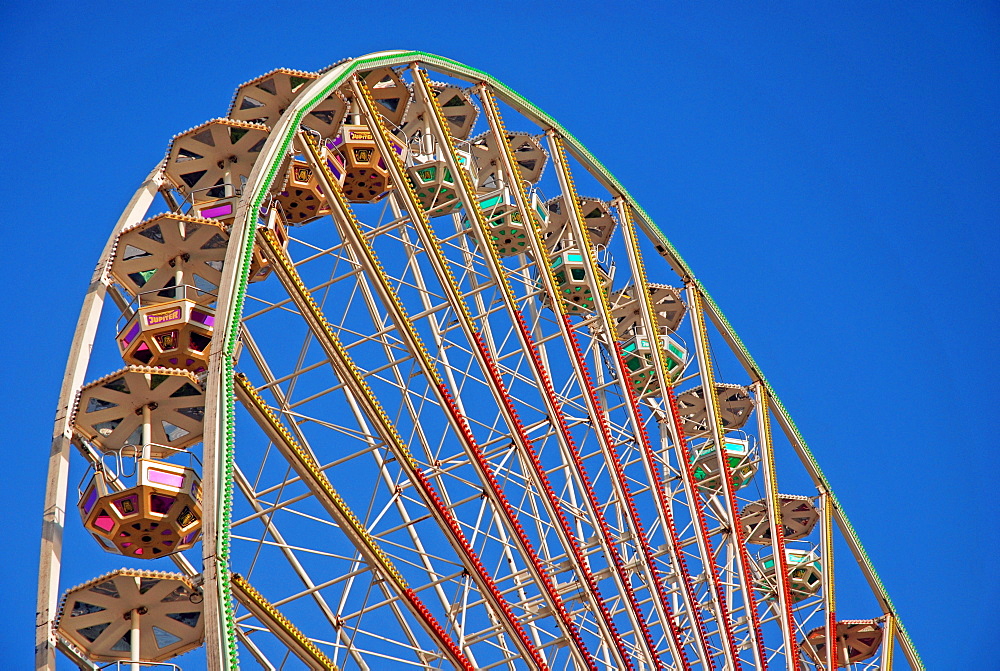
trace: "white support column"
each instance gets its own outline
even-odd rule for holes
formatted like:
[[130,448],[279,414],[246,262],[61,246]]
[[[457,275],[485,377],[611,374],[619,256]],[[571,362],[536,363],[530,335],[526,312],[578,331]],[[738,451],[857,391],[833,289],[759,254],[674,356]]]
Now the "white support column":
[[[140,608],[135,608],[130,613],[130,671],[140,671],[141,653]],[[139,583],[139,578],[136,578],[136,582]]]
[[151,408],[149,403],[142,407],[142,432],[140,453],[142,459],[149,459],[151,455],[152,432],[151,431]]

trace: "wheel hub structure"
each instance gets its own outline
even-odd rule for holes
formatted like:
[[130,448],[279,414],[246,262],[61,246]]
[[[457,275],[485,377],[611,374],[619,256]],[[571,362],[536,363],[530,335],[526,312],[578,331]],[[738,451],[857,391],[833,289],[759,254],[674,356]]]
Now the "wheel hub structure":
[[422,52],[388,51],[342,61],[316,73],[280,68],[240,86],[229,113],[176,136],[114,226],[82,308],[53,431],[39,577],[36,667],[51,670],[61,655],[88,669],[105,662],[197,668],[436,669],[826,669],[923,668],[914,646],[829,483],[781,402],[711,297],[662,232],[619,182],[561,125],[508,87],[477,69]]

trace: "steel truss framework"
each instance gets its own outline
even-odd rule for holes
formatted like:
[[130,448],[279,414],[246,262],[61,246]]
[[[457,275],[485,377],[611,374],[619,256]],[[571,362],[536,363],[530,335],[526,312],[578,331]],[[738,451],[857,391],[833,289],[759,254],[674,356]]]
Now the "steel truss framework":
[[[484,72],[429,54],[399,50],[344,61],[298,83],[241,184],[219,286],[213,347],[207,371],[203,443],[204,527],[201,548],[171,556],[180,571],[199,580],[204,596],[207,668],[231,669],[241,661],[271,669],[303,663],[313,668],[541,668],[637,669],[832,668],[837,651],[803,643],[816,630],[829,641],[843,613],[873,620],[882,631],[882,646],[851,667],[891,669],[898,648],[897,666],[924,668],[874,568],[801,434],[723,314],[658,227],[592,155],[553,119]],[[69,359],[51,451],[39,581],[37,667],[53,668],[58,648],[83,668],[95,666],[57,633],[63,545],[74,471],[103,458],[72,426],[72,409],[87,370],[106,298],[125,308],[129,297],[108,272],[118,233],[161,207],[193,216],[192,199],[156,167],[123,213],[96,269]],[[325,149],[340,125],[317,129],[308,116],[340,99],[351,124],[367,127],[392,189],[374,203],[351,202]],[[292,155],[313,174],[329,214],[281,235],[273,216]],[[443,217],[423,200],[410,171],[423,162],[454,174],[451,212]],[[672,272],[687,315],[664,331],[650,282],[668,282]],[[796,494],[819,514],[815,529],[788,539],[791,521],[782,522],[786,494]],[[505,197],[523,251],[505,255],[488,199]],[[583,197],[598,197],[619,227],[609,239],[595,240]],[[856,606],[834,601],[834,556],[839,579],[866,585],[873,598]],[[389,105],[372,73],[388,67],[405,87],[405,97]],[[816,587],[801,588],[788,557],[818,557]],[[567,248],[589,308],[565,299]],[[464,93],[465,115],[456,118],[433,78]],[[561,248],[545,237],[557,213],[552,197],[561,198]],[[734,410],[732,395],[703,393],[724,383],[741,390],[744,411]],[[764,527],[745,526],[742,511],[758,500]],[[734,462],[722,447],[735,438],[748,452]],[[642,358],[629,343],[636,335],[653,341]],[[270,271],[267,281],[249,282],[254,263]],[[527,179],[534,161],[547,161],[543,178]],[[631,316],[631,335],[621,331],[622,300]],[[777,454],[799,470],[779,476]],[[510,143],[526,129],[535,147]],[[716,476],[709,482],[702,466],[714,458]],[[682,352],[675,362],[661,333]],[[500,176],[484,186],[475,171]],[[767,535],[762,545],[747,540],[752,533]]]

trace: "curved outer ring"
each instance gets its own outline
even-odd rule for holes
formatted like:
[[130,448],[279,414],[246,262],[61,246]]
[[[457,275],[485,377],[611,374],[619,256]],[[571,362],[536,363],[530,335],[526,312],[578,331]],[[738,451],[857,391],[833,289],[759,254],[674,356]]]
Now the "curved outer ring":
[[[227,564],[229,545],[229,515],[232,498],[232,462],[235,436],[234,415],[233,366],[255,232],[251,222],[265,199],[303,117],[355,71],[417,63],[462,80],[489,84],[498,98],[545,129],[554,129],[563,139],[568,150],[610,193],[619,194],[635,210],[635,221],[674,270],[703,295],[710,316],[749,374],[763,384],[774,405],[776,417],[819,490],[832,498],[835,518],[883,611],[893,616],[907,661],[918,670],[925,668],[879,576],[808,445],[750,353],[710,295],[662,231],[612,174],[569,132],[545,112],[487,73],[450,59],[423,52],[398,50],[378,52],[337,64],[306,86],[276,123],[248,178],[233,226],[217,306],[216,342],[210,362],[206,398],[203,483],[205,491],[203,543],[207,663],[211,671],[238,667]],[[36,647],[36,668],[55,669],[55,640],[50,624],[57,605],[62,532],[64,523],[71,435],[69,411],[75,392],[82,384],[108,285],[107,268],[119,230],[140,221],[163,180],[158,165],[132,198],[115,227],[95,271],[82,308],[64,378],[55,423],[46,492],[39,577]]]
[[[94,271],[79,315],[63,380],[53,428],[43,513],[36,618],[35,663],[37,669],[55,669],[56,640],[53,625],[58,609],[63,530],[65,526],[70,453],[72,445],[71,411],[77,392],[83,385],[109,283],[108,271],[119,231],[141,221],[163,182],[159,164],[146,178],[130,200],[112,231]],[[60,644],[61,648],[76,660],[74,652]]]

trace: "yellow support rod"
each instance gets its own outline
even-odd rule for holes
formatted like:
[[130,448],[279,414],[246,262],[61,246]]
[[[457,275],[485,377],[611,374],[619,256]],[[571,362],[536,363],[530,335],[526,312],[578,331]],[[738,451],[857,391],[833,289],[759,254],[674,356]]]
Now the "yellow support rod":
[[338,671],[338,667],[307,637],[239,573],[231,573],[230,577],[234,595],[250,612],[297,656],[311,668],[320,671]]
[[[766,662],[759,618],[756,608],[753,581],[748,564],[749,560],[742,538],[742,531],[724,439],[725,433],[718,407],[714,372],[711,360],[711,352],[700,290],[692,284],[687,285],[696,353],[698,361],[706,412],[717,459],[724,502],[731,529],[731,544],[738,568],[737,581],[743,580],[743,605],[751,625],[753,645],[752,650],[757,668],[762,668]],[[719,593],[719,606],[723,605],[723,595]],[[730,611],[730,622],[735,619]]]
[[597,277],[598,264],[588,229],[585,224],[573,178],[568,166],[561,138],[550,129],[546,134],[551,144],[554,163],[564,199],[570,212],[568,219],[579,241],[578,247],[588,262],[588,279],[599,315],[603,318],[604,332],[607,344],[613,348],[616,339],[609,305],[606,285],[598,281]]
[[796,637],[796,624],[793,613],[788,582],[788,568],[785,551],[784,527],[782,521],[782,506],[778,486],[770,422],[770,412],[766,387],[758,382],[754,384],[757,400],[757,419],[759,427],[759,438],[763,453],[762,464],[766,488],[766,503],[772,552],[774,560],[778,603],[784,640],[786,667],[787,671],[799,671],[799,653]]
[[[381,438],[392,452],[411,482],[425,502],[436,521],[443,528],[451,528],[446,511],[438,509],[433,503],[436,493],[429,489],[430,483],[420,470],[419,465],[392,421],[363,377],[361,372],[335,333],[272,231],[263,228],[258,233],[264,255],[273,266],[277,275],[327,355],[338,377],[356,398]],[[472,668],[468,660],[417,597],[411,588],[404,591],[404,599],[424,628],[438,643],[441,650],[457,668]],[[462,539],[452,536],[452,544],[459,556],[463,556],[464,550]],[[470,572],[477,570],[472,562],[465,565]]]
[[405,592],[408,585],[391,560],[335,489],[312,455],[300,444],[244,375],[238,374],[235,378],[237,396],[244,406],[273,442],[303,481],[334,518],[337,523],[355,543],[358,548],[374,566],[378,566],[381,572],[393,585],[399,593]]
[[837,655],[836,636],[836,610],[834,575],[833,534],[833,502],[830,493],[822,490],[820,495],[821,509],[821,527],[822,581],[824,609],[824,630],[826,642],[826,668],[830,671],[834,671],[837,667],[836,659]]
[[[568,222],[578,243],[577,247],[587,263],[587,279],[593,297],[597,324],[591,322],[591,330],[599,324],[605,339],[605,344],[611,352],[610,358],[624,398],[629,399],[629,378],[617,350],[617,338],[606,285],[598,279],[599,265],[585,221],[572,175],[560,136],[550,129],[546,134],[550,143],[553,161],[565,204],[569,211]],[[642,420],[634,403],[626,401],[625,408],[633,427],[636,442],[643,442]],[[669,629],[668,604],[664,602],[657,590],[650,588],[651,593],[656,596],[654,603],[664,629]],[[629,506],[629,522],[637,536],[645,543],[649,540],[640,520]],[[650,480],[654,483],[657,466],[648,450],[641,450],[644,467]],[[696,626],[691,629],[704,666],[703,652],[705,644],[700,627]],[[683,659],[679,642],[672,636],[667,636],[675,660]],[[653,496],[658,512],[666,525],[667,513],[658,496]],[[693,619],[697,617],[687,591],[683,590],[685,603]],[[649,565],[649,583],[661,580],[654,572],[656,567]],[[562,318],[565,314],[559,297],[552,300],[558,307],[557,312]],[[672,548],[670,553],[676,567],[676,549]],[[655,335],[655,331],[650,331],[650,339],[659,342]],[[538,242],[542,242],[537,231],[533,234]]]
[[[446,275],[447,284],[445,288],[449,293],[452,303],[459,302],[461,306],[460,316],[471,335],[476,333],[471,313],[458,292],[458,286],[449,268],[445,257],[415,195],[407,183],[410,205],[418,210],[426,230],[418,231],[426,240],[425,245],[433,252],[429,255],[438,267],[444,266],[438,273]],[[620,591],[627,595],[625,602],[632,625],[638,631],[648,632],[644,616],[635,598],[632,585],[619,557],[615,556],[613,576]],[[534,461],[533,480],[549,515],[554,520],[558,519],[558,510],[560,503],[547,483],[547,476],[541,466]],[[605,531],[606,526],[595,522],[594,528],[609,559],[618,551],[613,540]],[[570,529],[555,523],[555,528],[565,546],[573,550],[575,546]],[[585,561],[577,550],[570,553],[575,569],[586,579],[586,568]],[[648,662],[652,665],[657,656],[655,645],[648,642],[645,636],[636,636],[642,641]],[[523,453],[529,453],[531,448],[522,432],[514,430],[511,435]],[[473,351],[485,373],[495,363],[487,360],[488,355],[474,347]],[[508,393],[490,376],[486,375],[495,396],[500,397]],[[517,422],[503,402],[499,404],[509,425],[513,428]],[[495,242],[489,234],[483,231],[489,247],[488,253],[496,255]],[[601,608],[601,601],[591,589],[588,598],[597,608]],[[558,438],[568,452],[567,439],[561,432]],[[559,408],[549,407],[550,413],[559,413]],[[551,397],[546,393],[541,393],[545,400],[551,401]],[[674,647],[673,652],[675,658],[680,659],[678,652]],[[594,516],[601,514],[594,505]],[[522,342],[523,347],[530,347],[530,343]],[[433,103],[438,113],[436,98]],[[664,609],[657,603],[661,614]],[[660,620],[666,622],[666,616]]]
[[541,223],[536,212],[531,208],[527,193],[520,178],[520,174],[509,143],[506,138],[506,131],[491,89],[481,83],[478,87],[478,93],[491,128],[499,144],[500,157],[503,164],[505,179],[513,186],[512,190],[521,216],[525,224],[532,233],[528,236],[532,243],[531,251],[535,259],[540,279],[546,292],[552,302],[552,310],[561,317],[564,315],[557,283],[551,268],[551,261],[547,250],[541,242]]
[[892,671],[895,644],[896,630],[896,617],[891,613],[886,613],[885,618],[886,621],[882,646],[882,662],[880,667],[880,671]]

